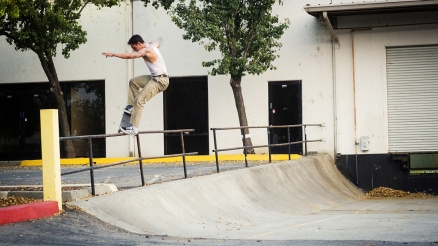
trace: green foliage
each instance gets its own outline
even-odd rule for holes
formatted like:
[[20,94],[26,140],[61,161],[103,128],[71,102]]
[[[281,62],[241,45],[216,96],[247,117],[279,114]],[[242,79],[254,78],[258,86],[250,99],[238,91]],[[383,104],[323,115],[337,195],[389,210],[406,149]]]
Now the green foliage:
[[18,17],[19,13],[19,11],[14,2],[24,2],[24,0],[0,0],[0,19],[4,17],[7,12],[10,16]]
[[30,49],[47,60],[50,60],[56,56],[56,48],[58,44],[62,44],[62,53],[66,59],[70,56],[70,52],[77,49],[79,45],[86,42],[86,31],[84,31],[77,21],[80,17],[83,9],[87,4],[94,4],[98,7],[110,7],[118,4],[121,0],[22,0],[0,0],[0,19],[1,23],[0,28],[0,35],[6,36],[8,44],[15,45],[15,49],[24,51]]
[[147,6],[150,2],[156,9],[161,6],[162,7],[167,10],[169,9],[172,4],[175,0],[140,0],[144,2],[145,7],[147,7]]
[[[172,20],[178,27],[185,30],[184,39],[204,44],[204,48],[208,51],[212,51],[218,48],[222,55],[222,59],[217,59],[203,63],[203,67],[212,67],[211,75],[224,74],[229,74],[234,78],[240,78],[246,74],[260,74],[269,69],[276,69],[271,63],[279,56],[275,54],[282,45],[278,41],[290,23],[288,19],[280,23],[277,15],[272,15],[272,7],[278,0],[192,0],[187,4],[185,0],[182,0],[171,10]],[[279,0],[279,4],[283,3]]]

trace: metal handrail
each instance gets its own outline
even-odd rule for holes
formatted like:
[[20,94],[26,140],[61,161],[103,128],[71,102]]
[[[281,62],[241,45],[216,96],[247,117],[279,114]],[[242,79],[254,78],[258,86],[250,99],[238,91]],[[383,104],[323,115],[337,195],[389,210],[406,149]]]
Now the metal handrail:
[[[210,128],[213,132],[214,142],[214,148],[213,152],[215,152],[217,172],[220,173],[219,167],[218,152],[226,151],[243,149],[245,157],[245,166],[248,167],[247,153],[247,149],[251,148],[255,148],[268,147],[269,153],[269,163],[273,162],[272,161],[271,156],[271,147],[282,146],[289,146],[288,150],[289,160],[291,159],[290,154],[291,156],[290,146],[296,144],[304,144],[305,152],[305,156],[307,156],[307,142],[322,142],[324,139],[311,140],[307,140],[306,127],[311,126],[315,126],[322,127],[326,126],[323,124],[299,124],[295,125],[287,125],[265,126],[244,126],[236,127],[214,128]],[[218,150],[217,145],[216,130],[235,130],[240,128],[242,136],[243,147],[238,147],[219,149]],[[246,142],[245,129],[255,129],[258,128],[267,128],[268,144],[266,145],[246,146]],[[288,132],[288,143],[272,144],[270,142],[270,128],[287,128]],[[290,142],[290,128],[296,127],[302,127],[302,135],[304,135],[304,140],[300,141]]]
[[[135,136],[137,143],[138,158],[133,159],[125,161],[117,162],[105,165],[98,166],[94,166],[93,157],[92,143],[92,139],[123,136],[127,136],[123,133],[109,134],[89,135],[75,136],[63,137],[59,137],[60,141],[74,140],[83,139],[88,139],[89,145],[89,167],[67,172],[61,173],[61,176],[82,172],[86,171],[90,171],[90,175],[92,195],[95,196],[94,170],[99,169],[120,165],[132,162],[137,161],[139,162],[142,186],[145,186],[144,174],[143,169],[143,160],[149,159],[162,158],[167,158],[171,157],[182,156],[183,161],[184,173],[184,177],[187,178],[187,174],[186,161],[185,156],[190,155],[197,155],[199,152],[194,152],[186,153],[184,143],[184,134],[196,131],[193,129],[181,129],[179,130],[170,130],[148,131],[141,131]],[[141,155],[140,134],[155,134],[157,133],[179,133],[181,139],[182,153],[169,155],[149,157],[142,157]]]

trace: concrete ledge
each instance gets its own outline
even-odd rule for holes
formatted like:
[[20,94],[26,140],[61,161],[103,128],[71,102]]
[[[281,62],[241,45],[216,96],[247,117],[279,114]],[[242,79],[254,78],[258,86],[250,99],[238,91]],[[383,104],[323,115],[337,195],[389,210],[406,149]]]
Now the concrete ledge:
[[0,208],[0,225],[31,220],[36,219],[48,217],[52,216],[59,212],[58,206],[58,202],[54,201],[46,201],[42,202],[37,202],[28,204],[12,206],[7,207],[3,208]]
[[[83,187],[74,190],[64,191],[62,193],[62,202],[72,201],[84,198],[91,195],[91,188],[90,184],[80,184],[78,185],[74,185],[62,186],[65,187]],[[22,197],[37,199],[43,199],[43,191],[0,191],[0,198],[6,198],[11,196]],[[115,192],[119,191],[118,190],[115,185],[111,184],[99,184],[95,185],[95,195],[100,195]],[[32,187],[42,187],[40,186],[2,186],[3,188]]]
[[8,191],[0,191],[0,199],[3,199],[8,197]]
[[21,161],[0,161],[0,167],[5,166],[19,166],[21,163]]

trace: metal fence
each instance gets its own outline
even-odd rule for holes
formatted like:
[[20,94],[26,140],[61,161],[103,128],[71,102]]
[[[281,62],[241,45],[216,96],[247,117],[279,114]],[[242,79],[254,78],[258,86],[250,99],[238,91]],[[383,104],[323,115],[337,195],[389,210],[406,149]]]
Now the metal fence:
[[[213,132],[214,142],[214,148],[213,152],[215,152],[217,173],[221,172],[219,169],[218,152],[236,150],[243,149],[245,157],[245,166],[248,167],[247,149],[254,148],[268,147],[269,151],[269,164],[272,161],[271,156],[271,148],[278,146],[288,146],[289,161],[290,159],[291,151],[290,146],[297,144],[303,144],[305,156],[307,156],[307,142],[322,142],[324,139],[310,140],[307,139],[306,127],[324,127],[324,124],[299,124],[297,125],[290,125],[268,126],[250,126],[238,127],[216,128],[210,128]],[[243,146],[230,148],[218,149],[217,142],[216,131],[225,130],[235,130],[240,129],[241,131]],[[246,142],[245,129],[255,129],[258,128],[267,128],[268,145],[246,146]],[[287,143],[283,143],[271,144],[270,141],[271,128],[287,128],[288,139]],[[302,136],[304,136],[304,140],[300,141],[291,142],[290,139],[291,139],[290,128],[295,128],[300,126],[302,129]]]
[[[184,177],[187,178],[186,158],[185,157],[189,155],[197,155],[197,152],[186,153],[184,143],[184,133],[192,132],[196,131],[193,129],[182,129],[178,130],[174,130],[152,131],[141,131],[135,136],[137,145],[138,158],[131,159],[126,161],[116,162],[108,164],[103,165],[95,166],[93,160],[92,139],[113,137],[126,136],[126,135],[122,133],[112,134],[90,135],[79,136],[63,137],[59,137],[60,141],[87,139],[88,140],[89,154],[89,167],[67,172],[61,173],[61,176],[82,172],[89,171],[90,173],[90,178],[92,194],[94,197],[95,193],[94,170],[99,169],[120,165],[132,162],[138,161],[140,169],[141,179],[142,186],[146,185],[145,184],[143,168],[143,163],[142,161],[147,159],[164,158],[182,156],[183,165],[184,169]],[[148,157],[142,157],[141,150],[140,135],[145,134],[157,134],[162,132],[163,134],[172,133],[179,133],[180,135],[182,149],[182,153],[169,155]]]
[[[245,157],[245,166],[248,167],[247,149],[268,147],[269,153],[269,162],[272,163],[272,152],[270,148],[280,146],[288,146],[289,161],[290,160],[291,153],[290,145],[302,144],[304,149],[305,156],[307,156],[307,142],[322,142],[324,139],[308,140],[307,137],[306,127],[324,127],[324,124],[302,124],[298,125],[265,126],[230,127],[226,128],[212,128],[214,140],[214,147],[213,152],[215,153],[216,163],[216,168],[218,173],[220,172],[218,154],[219,152],[243,149]],[[89,171],[90,173],[91,192],[94,197],[95,191],[94,170],[120,165],[138,161],[140,170],[141,182],[143,187],[145,184],[143,168],[143,160],[150,159],[174,157],[182,156],[184,172],[184,177],[187,178],[186,156],[199,154],[195,152],[186,153],[184,143],[184,134],[196,131],[193,129],[181,129],[179,130],[146,131],[137,132],[139,134],[135,136],[137,145],[138,157],[129,160],[96,166],[93,160],[93,148],[92,141],[93,139],[102,138],[126,136],[124,133],[111,134],[91,135],[63,137],[59,137],[60,141],[75,140],[88,140],[89,156],[89,167],[61,173],[61,176],[82,172]],[[143,134],[167,134],[169,133],[179,133],[181,141],[182,153],[168,155],[158,156],[142,157],[140,137]],[[236,130],[236,129],[240,130],[242,135],[242,140],[243,146],[219,149],[217,145],[217,131],[228,130]],[[246,142],[245,129],[255,129],[258,128],[265,128],[267,131],[268,145],[262,145],[246,146]],[[272,128],[287,128],[288,141],[285,143],[270,144],[270,136]],[[291,142],[290,128],[301,127],[304,140],[300,141]]]

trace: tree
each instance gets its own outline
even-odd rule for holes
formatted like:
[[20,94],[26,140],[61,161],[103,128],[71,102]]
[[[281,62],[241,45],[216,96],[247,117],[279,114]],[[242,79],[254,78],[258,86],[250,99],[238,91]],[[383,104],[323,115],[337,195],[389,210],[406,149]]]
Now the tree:
[[[202,43],[207,51],[212,51],[218,48],[222,55],[222,59],[218,59],[201,63],[205,67],[211,67],[210,75],[230,75],[230,84],[234,95],[240,126],[248,126],[241,85],[242,77],[247,74],[258,75],[269,69],[277,69],[271,63],[279,56],[275,54],[282,45],[278,41],[290,23],[288,19],[280,23],[277,15],[272,15],[272,8],[277,0],[190,0],[187,5],[185,0],[181,0],[171,11],[172,21],[180,28],[185,30],[184,39]],[[151,3],[157,7],[160,3],[165,9],[170,7],[170,0],[155,0]],[[253,146],[251,139],[247,137],[245,146]],[[244,135],[250,135],[247,128]],[[249,153],[254,153],[254,149],[249,149]],[[151,0],[144,0],[147,4]],[[279,5],[283,0],[278,0]]]
[[[0,0],[0,18],[2,18],[6,13],[6,12],[10,15],[17,17],[18,15],[18,10],[13,1],[14,0]],[[16,0],[19,1],[24,1],[22,0]]]
[[[107,7],[111,7],[118,4],[122,0],[0,0],[0,36],[5,36],[8,43],[15,46],[15,49],[23,51],[30,50],[36,53],[50,84],[52,93],[58,106],[60,122],[60,130],[61,136],[70,136],[70,131],[64,99],[53,59],[57,54],[57,46],[62,43],[62,54],[66,59],[70,57],[70,52],[79,48],[79,44],[83,44],[87,41],[85,32],[79,24],[78,21],[84,8],[89,4],[95,4],[98,8]],[[74,149],[71,141],[67,141],[65,147],[67,157],[74,157]]]

